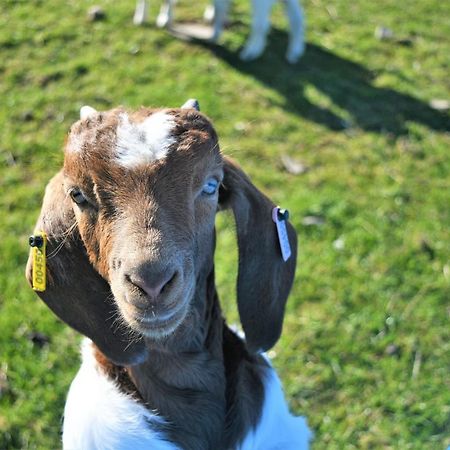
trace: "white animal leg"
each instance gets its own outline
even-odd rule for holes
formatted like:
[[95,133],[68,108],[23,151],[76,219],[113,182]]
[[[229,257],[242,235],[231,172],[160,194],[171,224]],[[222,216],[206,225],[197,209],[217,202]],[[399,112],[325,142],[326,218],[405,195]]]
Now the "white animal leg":
[[135,11],[133,19],[133,23],[136,25],[140,25],[144,24],[147,20],[148,14],[148,5],[146,0],[137,0]]
[[212,39],[214,41],[218,40],[222,33],[224,28],[225,23],[227,19],[230,4],[230,0],[214,0],[214,31]]
[[270,13],[274,0],[252,0],[252,27],[251,34],[246,43],[245,46],[240,55],[240,59],[247,61],[253,60],[259,57],[264,50],[266,43],[266,39],[270,26]]
[[287,61],[292,64],[296,63],[303,54],[305,49],[304,34],[304,17],[303,12],[298,0],[284,0],[285,6],[285,10],[290,26],[290,31],[288,48],[286,54]]
[[156,22],[157,27],[162,28],[168,28],[172,25],[173,21],[174,13],[175,0],[164,0],[159,13],[157,17]]

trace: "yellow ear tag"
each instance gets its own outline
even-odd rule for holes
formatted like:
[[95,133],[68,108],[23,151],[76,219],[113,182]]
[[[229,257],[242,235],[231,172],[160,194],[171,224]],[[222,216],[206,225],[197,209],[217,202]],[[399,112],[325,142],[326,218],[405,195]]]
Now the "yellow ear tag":
[[29,244],[32,248],[32,288],[36,291],[43,292],[46,288],[46,250],[47,236],[45,232],[41,231],[29,237]]

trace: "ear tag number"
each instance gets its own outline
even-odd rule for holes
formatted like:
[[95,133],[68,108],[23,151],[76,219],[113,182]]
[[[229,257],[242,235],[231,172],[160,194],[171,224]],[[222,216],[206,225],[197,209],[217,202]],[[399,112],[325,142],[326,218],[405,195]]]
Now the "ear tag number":
[[32,248],[32,286],[35,291],[43,292],[46,288],[46,245],[47,237],[45,232],[41,231],[34,235],[30,236],[29,240],[29,244]]
[[278,237],[280,245],[282,257],[285,262],[290,258],[291,254],[291,249],[288,235],[287,231],[286,222],[288,220],[289,214],[287,210],[282,210],[278,207],[275,207],[272,211],[272,221],[276,224]]

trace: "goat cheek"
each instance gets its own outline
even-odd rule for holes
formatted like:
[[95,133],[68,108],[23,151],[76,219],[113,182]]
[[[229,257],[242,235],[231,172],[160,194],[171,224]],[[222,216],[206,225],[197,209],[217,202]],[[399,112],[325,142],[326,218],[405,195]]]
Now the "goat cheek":
[[203,218],[197,221],[196,232],[196,258],[197,270],[203,270],[203,267],[207,266],[211,263],[211,259],[214,252],[215,243],[215,239],[214,226],[215,225],[214,216],[213,217]]

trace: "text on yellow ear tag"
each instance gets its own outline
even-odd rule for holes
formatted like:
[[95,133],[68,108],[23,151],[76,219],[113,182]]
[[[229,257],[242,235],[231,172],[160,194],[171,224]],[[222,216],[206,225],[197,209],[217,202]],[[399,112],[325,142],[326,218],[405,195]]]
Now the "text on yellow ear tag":
[[41,231],[29,237],[29,243],[32,248],[32,288],[37,291],[41,292],[45,291],[46,287],[46,249],[47,237],[45,232]]

